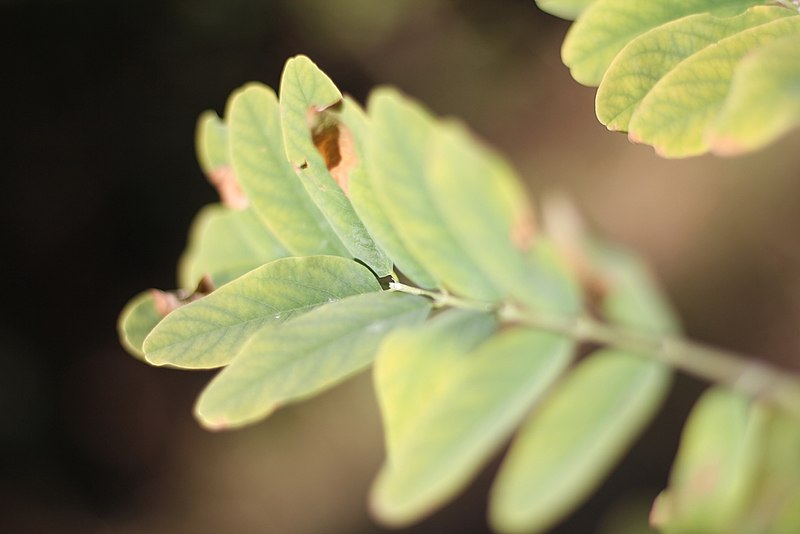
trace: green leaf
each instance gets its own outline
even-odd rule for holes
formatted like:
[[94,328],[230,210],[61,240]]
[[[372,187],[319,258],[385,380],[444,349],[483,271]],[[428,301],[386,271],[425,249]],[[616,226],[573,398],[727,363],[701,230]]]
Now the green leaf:
[[288,251],[299,256],[322,254],[349,256],[349,253],[329,225],[327,220],[312,201],[286,157],[283,145],[278,102],[274,92],[269,88],[260,84],[251,83],[234,92],[229,100],[226,113],[230,131],[230,158],[234,171],[245,194],[256,213]]
[[606,243],[594,242],[590,254],[595,267],[599,269],[606,285],[606,293],[600,304],[603,315],[610,322],[637,330],[660,334],[675,334],[680,332],[679,320],[664,296],[646,264],[635,255],[619,247],[614,247]]
[[670,381],[670,372],[663,365],[629,353],[607,349],[587,357],[562,381],[533,414],[513,443],[496,479],[490,499],[490,521],[497,530],[504,533],[542,531],[560,519],[590,494],[611,469],[654,415],[667,391]]
[[656,1],[650,2],[634,2],[630,0],[595,0],[582,14],[570,29],[565,39],[562,50],[562,60],[570,68],[573,78],[581,84],[595,86],[599,85],[606,70],[616,55],[634,38],[657,26],[689,15],[707,12],[722,16],[730,16],[741,12],[751,6],[765,3],[757,0],[683,0],[679,2]]
[[234,361],[215,378],[199,397],[195,412],[201,423],[212,430],[243,426],[264,418],[281,405],[306,398],[338,383],[370,364],[384,336],[393,328],[422,322],[430,311],[428,299],[392,292],[381,292],[355,296],[328,304],[285,323],[262,328],[242,349]]
[[[790,10],[780,7],[757,6],[736,17],[722,18],[707,13],[688,16],[659,26],[639,36],[622,49],[610,65],[598,89],[596,100],[596,111],[599,120],[611,130],[627,131],[631,117],[641,101],[659,80],[682,61],[706,47],[742,31],[792,14]],[[759,98],[754,98],[751,102],[757,102]]]
[[[371,178],[376,199],[396,230],[403,244],[421,266],[436,279],[437,283],[462,296],[483,300],[497,300],[501,293],[489,280],[481,268],[474,263],[440,213],[429,185],[427,164],[436,129],[435,121],[420,107],[393,90],[384,88],[373,91],[368,102],[368,112],[372,121],[367,153],[369,160],[368,171]],[[460,206],[468,213],[470,206]]]
[[495,332],[497,328],[497,321],[494,315],[484,312],[449,308],[422,325],[394,330],[386,339],[376,359],[373,373],[376,392],[383,419],[387,452],[390,461],[394,456],[396,447],[408,440],[413,431],[417,420],[446,387],[446,380],[452,369],[467,353]]
[[373,510],[382,521],[393,526],[402,526],[419,519],[445,503],[466,486],[509,435],[535,401],[567,366],[574,346],[570,339],[522,328],[508,330],[490,339],[473,351],[468,350],[486,330],[452,321],[442,321],[420,332],[403,332],[393,336],[382,351],[376,372],[377,388],[386,420],[389,457],[373,486],[371,501]]
[[225,125],[215,112],[209,110],[201,114],[198,120],[195,132],[195,146],[198,160],[204,173],[208,175],[229,164],[228,157],[228,134]]
[[699,154],[709,150],[707,132],[717,119],[730,90],[735,68],[750,51],[789,35],[800,33],[800,16],[792,16],[767,23],[745,30],[703,49],[682,62],[660,80],[644,98],[631,119],[629,126],[629,137],[634,141],[653,145],[659,154],[668,157],[681,157]]
[[800,423],[796,418],[783,413],[771,410],[762,410],[765,420],[762,438],[761,456],[754,486],[749,493],[750,502],[744,509],[743,517],[736,521],[738,532],[752,534],[767,532],[791,534],[800,531]]
[[[567,262],[564,256],[553,241],[545,235],[537,237],[529,254],[529,263],[528,284],[539,292],[539,298],[540,302],[549,304],[542,311],[569,314],[577,313],[584,306],[582,289],[577,278]],[[515,298],[512,293],[511,298]]]
[[276,259],[287,256],[288,253],[257,216],[250,207],[242,211],[234,210],[218,204],[204,206],[192,222],[188,245],[180,259],[178,267],[179,288],[193,289],[206,273],[210,276],[215,286],[222,285],[257,267]]
[[155,305],[155,299],[152,291],[144,291],[129,301],[122,310],[117,323],[117,328],[120,340],[124,348],[131,354],[139,359],[144,361],[144,353],[142,346],[145,338],[159,322],[162,318]]
[[309,195],[352,256],[363,261],[381,277],[391,273],[391,262],[376,244],[357,215],[341,187],[334,179],[328,169],[328,163],[315,145],[312,135],[335,127],[335,118],[329,109],[341,105],[342,96],[331,80],[306,56],[296,56],[287,62],[281,79],[280,94],[281,122],[286,154]]
[[800,32],[763,46],[749,53],[739,64],[733,77],[731,89],[718,117],[708,133],[708,139],[712,152],[729,155],[754,150],[762,147],[800,124]]
[[366,152],[371,132],[369,119],[357,104],[353,103],[349,98],[345,98],[341,118],[342,123],[349,129],[355,139],[357,156],[361,164],[351,172],[349,184],[349,197],[357,214],[375,240],[393,261],[396,267],[407,277],[415,282],[419,287],[432,288],[436,286],[436,281],[416,260],[409,252],[377,199],[370,173],[367,169],[368,159]]
[[738,522],[738,517],[750,493],[760,454],[760,436],[763,431],[764,417],[752,412],[750,399],[718,387],[705,393],[697,403],[684,429],[678,454],[670,476],[669,490],[659,497],[654,515],[660,525],[665,527],[666,532],[684,533],[703,532],[733,532]]
[[588,6],[592,4],[595,0],[536,0],[537,6],[542,10],[553,15],[566,19],[573,20],[577,18]]
[[534,216],[526,194],[513,170],[497,155],[476,141],[464,128],[452,123],[438,127],[433,136],[427,168],[428,186],[433,201],[445,224],[470,259],[502,294],[505,299],[512,299],[534,309],[551,311],[555,309],[572,312],[579,308],[580,300],[552,290],[554,277],[537,263],[532,263],[530,251],[536,242]]
[[186,368],[212,368],[227,364],[251,335],[265,325],[283,322],[318,305],[356,294],[379,291],[380,286],[370,271],[352,260],[335,256],[312,256],[308,257],[279,259],[254,270],[221,287],[203,299],[180,308],[169,314],[147,338],[144,345],[147,361],[155,365],[167,365]]

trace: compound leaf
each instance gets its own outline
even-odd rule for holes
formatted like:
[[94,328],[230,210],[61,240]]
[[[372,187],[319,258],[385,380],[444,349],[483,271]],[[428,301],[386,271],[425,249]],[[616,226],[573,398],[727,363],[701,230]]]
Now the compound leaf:
[[751,6],[764,3],[756,0],[683,0],[679,2],[632,2],[628,0],[597,0],[586,8],[570,29],[565,39],[562,50],[562,59],[569,68],[574,79],[582,84],[596,86],[600,83],[606,70],[616,55],[634,38],[657,26],[689,15],[708,12],[719,15],[733,15],[742,11]]
[[206,297],[173,311],[157,326],[143,343],[147,361],[155,365],[167,365],[186,368],[212,368],[228,364],[239,349],[255,331],[267,324],[283,322],[318,305],[360,293],[379,291],[380,286],[370,271],[352,260],[335,256],[313,256],[279,259],[254,270],[221,287]]
[[[490,504],[490,521],[501,532],[525,532],[545,529],[565,515],[593,491],[656,413],[671,384],[671,371],[666,365],[642,355],[614,349],[605,349],[587,357],[560,383],[532,416],[515,440],[495,482]],[[626,327],[663,334],[675,333],[678,328],[674,315],[656,288],[648,272],[634,255],[595,241],[589,248],[589,259],[605,284],[600,308],[607,321]]]
[[800,15],[780,19],[753,27],[721,40],[713,46],[706,47],[678,64],[675,68],[661,78],[643,99],[631,118],[629,126],[629,136],[632,140],[653,145],[657,152],[663,156],[674,157],[701,154],[709,149],[707,133],[719,115],[730,89],[735,70],[740,61],[752,50],[776,41],[787,36],[800,34]]
[[326,254],[344,256],[351,256],[324,216],[312,201],[287,159],[283,145],[278,101],[273,90],[259,83],[250,83],[234,92],[229,100],[226,115],[230,131],[230,158],[234,171],[245,194],[256,213],[288,251],[295,255]]
[[[341,157],[335,136],[338,129],[335,109],[342,106],[342,96],[331,80],[306,56],[297,56],[287,61],[281,80],[280,92],[281,123],[286,154],[309,195],[352,256],[364,262],[380,276],[391,274],[391,262],[376,244],[359,218],[346,196],[346,186],[336,181],[328,170],[337,162],[330,160]],[[322,154],[315,141],[325,148],[326,154]]]
[[[371,497],[373,510],[383,522],[396,526],[404,525],[419,519],[450,499],[465,486],[505,440],[534,402],[566,367],[572,354],[573,343],[566,338],[522,328],[508,330],[488,340],[473,351],[468,350],[478,337],[474,332],[465,340],[466,330],[454,320],[446,324],[442,322],[421,333],[403,332],[394,336],[381,353],[376,378],[387,423],[388,459],[374,484]],[[425,377],[420,385],[412,382],[421,376]],[[485,336],[485,328],[477,330]]]
[[724,18],[707,13],[693,15],[661,25],[639,36],[622,49],[610,65],[598,89],[596,100],[597,118],[611,130],[627,131],[631,117],[641,101],[659,80],[682,61],[706,47],[741,31],[790,15],[791,11],[781,7],[769,6],[755,6],[739,16]]
[[347,298],[324,306],[282,324],[265,326],[245,344],[233,362],[213,380],[198,399],[195,412],[202,424],[211,429],[239,427],[264,418],[281,405],[311,396],[338,383],[370,364],[384,336],[393,328],[418,323],[425,319],[430,309],[429,300],[420,297],[391,292],[378,292]]

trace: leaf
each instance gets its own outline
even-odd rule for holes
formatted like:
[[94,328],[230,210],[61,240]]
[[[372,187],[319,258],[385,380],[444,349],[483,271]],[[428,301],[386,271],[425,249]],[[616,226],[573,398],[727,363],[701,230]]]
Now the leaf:
[[229,163],[228,150],[228,134],[226,126],[213,111],[205,111],[199,118],[196,126],[195,139],[195,147],[199,163],[211,184],[216,188],[223,204],[228,207],[239,210],[244,209],[248,206],[248,202]]
[[792,533],[800,531],[800,423],[796,418],[780,412],[759,407],[765,420],[761,434],[762,442],[759,465],[757,470],[755,483],[749,494],[750,503],[743,508],[743,517],[736,520],[737,532],[755,534],[763,532]]
[[613,323],[640,331],[661,334],[677,334],[680,330],[679,320],[662,293],[648,267],[635,255],[620,248],[596,241],[591,248],[591,260],[600,272],[606,287],[600,306],[604,317]]
[[579,16],[588,6],[592,4],[595,0],[536,0],[537,6],[542,10],[553,15],[566,19],[573,20]]
[[300,256],[326,254],[350,257],[349,253],[329,225],[327,220],[312,201],[286,157],[283,145],[278,102],[274,92],[269,88],[260,84],[250,83],[234,92],[229,100],[226,113],[230,131],[230,157],[233,168],[255,212],[290,253]]
[[578,280],[565,259],[554,242],[548,236],[542,236],[537,238],[529,254],[529,263],[528,284],[539,292],[539,301],[548,304],[547,309],[543,311],[571,314],[576,313],[582,309],[584,297]]
[[626,352],[606,349],[587,357],[570,373],[540,405],[515,439],[495,481],[490,498],[490,521],[494,528],[503,533],[543,531],[560,519],[590,494],[625,452],[639,433],[654,415],[667,391],[670,382],[668,369],[660,364]]
[[222,285],[257,267],[276,259],[287,256],[289,254],[250,208],[243,211],[232,210],[218,204],[205,206],[196,216],[192,223],[188,245],[179,261],[178,270],[179,286],[186,289],[196,286],[199,280],[206,274],[210,276],[215,286]]
[[385,250],[397,268],[407,277],[415,282],[420,287],[431,289],[436,286],[436,281],[416,260],[409,252],[377,199],[370,173],[367,168],[368,160],[366,152],[371,134],[369,119],[361,108],[349,98],[345,97],[340,119],[353,135],[358,159],[362,164],[351,172],[349,193],[351,202],[357,214],[380,247]]
[[200,396],[194,412],[204,426],[215,430],[242,426],[263,419],[281,405],[306,398],[338,383],[370,364],[383,338],[391,329],[420,322],[427,316],[430,306],[428,299],[392,292],[378,292],[347,298],[324,306],[280,325],[271,325],[261,329],[242,349],[234,361],[213,380]]
[[336,119],[327,111],[333,107],[341,105],[342,96],[331,80],[306,56],[296,56],[287,62],[281,79],[280,92],[281,122],[286,154],[309,195],[352,256],[363,261],[380,277],[391,273],[391,262],[376,244],[358,217],[342,189],[334,180],[327,167],[325,159],[313,142],[313,134],[317,128],[336,127],[329,122]]
[[[371,119],[371,134],[367,149],[369,160],[368,169],[376,198],[406,248],[420,265],[436,279],[437,283],[462,296],[489,301],[498,299],[501,293],[488,279],[483,271],[474,263],[439,212],[427,180],[428,170],[426,166],[436,128],[434,120],[420,107],[393,90],[384,88],[372,91],[368,104],[368,112]],[[471,208],[462,206],[466,211]]]
[[659,498],[654,516],[668,532],[732,532],[738,523],[738,517],[750,493],[760,452],[760,435],[763,431],[764,417],[752,413],[749,399],[727,390],[714,388],[704,394],[694,408],[684,429],[678,454],[670,476],[669,490]]
[[496,317],[489,313],[469,310],[447,309],[422,325],[397,329],[387,336],[377,356],[373,373],[376,393],[381,410],[386,439],[387,454],[390,461],[394,454],[395,447],[407,440],[413,432],[417,420],[446,386],[444,379],[455,364],[468,352],[494,333],[498,326]]
[[463,489],[504,441],[536,400],[569,363],[574,344],[566,338],[522,328],[508,330],[490,339],[473,351],[468,351],[480,335],[486,335],[485,328],[463,326],[457,321],[444,321],[418,332],[399,332],[388,341],[381,353],[376,373],[376,384],[386,420],[389,457],[373,486],[371,497],[373,512],[384,522],[393,526],[403,526],[430,513]]
[[531,309],[552,311],[556,309],[574,312],[580,307],[580,300],[574,298],[564,301],[564,294],[552,291],[553,277],[532,261],[530,252],[537,240],[533,210],[516,174],[499,156],[477,142],[463,127],[452,123],[439,126],[432,137],[427,166],[427,187],[432,201],[444,224],[474,265],[479,268],[486,278],[500,293],[504,299],[519,302]]
[[758,48],[746,55],[737,67],[733,77],[730,91],[719,115],[707,133],[707,139],[713,152],[725,155],[737,154],[761,148],[800,124],[800,32]]
[[608,66],[625,45],[636,37],[657,26],[689,15],[707,12],[722,16],[730,16],[741,12],[751,6],[764,3],[757,0],[683,0],[679,2],[633,2],[629,0],[596,0],[586,8],[570,29],[565,39],[562,49],[562,60],[570,68],[573,79],[585,85],[595,86],[599,85]]
[[736,66],[751,50],[778,40],[783,37],[800,33],[800,16],[792,16],[766,23],[740,32],[700,51],[683,61],[660,80],[644,98],[631,119],[629,126],[629,138],[634,141],[653,145],[659,154],[668,157],[681,157],[699,154],[709,150],[707,132],[719,115],[731,85]]
[[380,286],[370,271],[352,260],[335,256],[312,256],[308,257],[279,259],[254,270],[221,287],[205,298],[176,310],[163,320],[145,340],[144,345],[147,361],[155,365],[167,365],[186,368],[213,368],[227,364],[251,335],[265,325],[285,321],[318,305],[356,294],[379,291]]
[[225,125],[215,112],[208,110],[199,115],[195,132],[195,146],[197,158],[204,173],[208,175],[220,169],[229,165],[228,150],[228,133]]
[[155,305],[155,299],[152,291],[143,291],[133,298],[127,303],[120,314],[117,324],[117,328],[120,340],[124,348],[131,354],[139,359],[144,361],[144,354],[142,347],[144,339],[162,318]]
[[739,32],[792,14],[790,10],[780,7],[757,6],[736,17],[722,18],[706,13],[688,16],[659,26],[636,38],[624,47],[609,66],[598,89],[596,100],[596,111],[599,120],[611,130],[627,131],[630,119],[640,102],[660,79],[684,60],[704,48]]

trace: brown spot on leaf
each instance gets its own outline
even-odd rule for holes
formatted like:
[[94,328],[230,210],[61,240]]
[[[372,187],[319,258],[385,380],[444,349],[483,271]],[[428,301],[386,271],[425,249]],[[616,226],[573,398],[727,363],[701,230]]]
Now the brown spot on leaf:
[[339,148],[339,162],[334,166],[329,168],[331,175],[347,196],[349,189],[349,181],[350,173],[357,167],[359,163],[355,148],[355,142],[349,130],[343,126],[339,124],[338,150]]
[[358,166],[358,160],[355,149],[355,143],[351,133],[330,110],[338,110],[341,106],[341,100],[333,105],[323,109],[312,107],[308,112],[307,120],[311,133],[313,143],[323,158],[326,166],[333,178],[347,196],[349,189],[349,176],[351,171]]
[[329,124],[312,132],[312,140],[317,149],[323,157],[327,168],[331,169],[337,166],[341,160],[341,156],[339,148],[340,130],[338,124]]
[[513,223],[511,230],[511,240],[514,247],[524,252],[528,251],[533,245],[536,234],[536,221],[532,210],[527,205],[524,210],[517,214],[516,218]]
[[152,289],[151,293],[154,299],[154,304],[158,314],[164,317],[176,309],[191,302],[195,301],[211,293],[215,288],[212,279],[207,273],[203,277],[194,291],[190,294],[183,290],[169,291],[164,291]]
[[238,179],[230,166],[223,166],[210,171],[207,176],[209,181],[216,189],[223,204],[231,209],[242,210],[248,206],[248,201],[238,182]]

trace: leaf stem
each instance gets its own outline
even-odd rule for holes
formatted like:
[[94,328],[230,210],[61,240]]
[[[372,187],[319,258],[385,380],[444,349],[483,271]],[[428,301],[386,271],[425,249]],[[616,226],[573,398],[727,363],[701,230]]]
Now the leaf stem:
[[800,376],[787,370],[782,370],[754,358],[687,340],[680,337],[632,330],[626,327],[606,323],[585,315],[569,316],[536,312],[508,303],[492,303],[456,297],[445,291],[431,291],[396,282],[390,282],[390,290],[422,296],[432,299],[435,307],[451,307],[496,313],[502,322],[521,324],[564,335],[576,340],[610,346],[649,356],[684,372],[707,381],[727,386],[747,396],[774,404],[800,418]]

